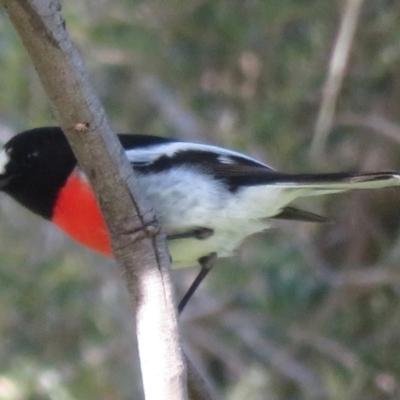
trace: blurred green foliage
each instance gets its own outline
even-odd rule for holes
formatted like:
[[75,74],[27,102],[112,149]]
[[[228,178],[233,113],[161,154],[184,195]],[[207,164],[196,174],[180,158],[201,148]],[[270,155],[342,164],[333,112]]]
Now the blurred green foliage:
[[[140,132],[215,143],[249,153],[289,172],[310,171],[400,169],[400,123],[398,115],[400,95],[400,3],[388,0],[364,1],[333,124],[323,157],[311,159],[309,149],[344,1],[289,0],[201,0],[185,1],[71,0],[62,4],[67,26],[86,63],[94,83],[116,129],[123,132]],[[182,315],[182,335],[190,355],[202,367],[223,397],[233,400],[251,399],[290,400],[365,400],[398,399],[400,395],[400,241],[398,237],[400,191],[392,189],[373,193],[348,194],[304,201],[301,207],[326,215],[337,223],[320,226],[302,223],[280,223],[272,231],[248,240],[234,259],[222,261]],[[89,253],[2,195],[0,207],[0,400],[73,399],[136,399],[141,397],[140,379],[129,304],[120,273],[111,261]],[[0,15],[0,141],[6,141],[12,131],[54,123],[47,101],[26,53],[3,11]],[[173,272],[179,296],[195,275],[195,270]]]

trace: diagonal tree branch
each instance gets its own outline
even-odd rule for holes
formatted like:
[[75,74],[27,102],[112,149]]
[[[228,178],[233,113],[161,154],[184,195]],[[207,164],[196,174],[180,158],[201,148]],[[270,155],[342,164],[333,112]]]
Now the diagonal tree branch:
[[314,135],[311,146],[311,155],[315,157],[320,156],[324,148],[327,137],[332,126],[337,103],[340,92],[345,75],[352,45],[359,17],[364,0],[347,0],[345,6],[339,30],[331,57],[328,74],[323,89],[322,101],[315,126]]
[[158,225],[150,208],[138,195],[133,172],[116,137],[112,133],[103,109],[91,87],[81,59],[74,47],[65,28],[65,22],[60,13],[60,4],[55,0],[1,0],[10,18],[30,55],[50,101],[55,117],[63,129],[80,165],[88,177],[96,194],[112,238],[114,255],[124,270],[129,293],[136,306],[133,310],[137,326],[139,353],[146,399],[186,399],[185,366],[182,357],[175,310],[169,275],[169,257],[163,236],[158,233]]

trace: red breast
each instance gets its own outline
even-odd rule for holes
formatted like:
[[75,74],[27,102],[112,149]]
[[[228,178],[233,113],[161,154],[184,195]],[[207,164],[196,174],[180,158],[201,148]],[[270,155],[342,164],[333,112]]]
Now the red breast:
[[111,243],[106,225],[94,194],[84,175],[80,171],[74,170],[59,193],[53,211],[52,222],[73,238],[82,244],[108,257],[112,257]]

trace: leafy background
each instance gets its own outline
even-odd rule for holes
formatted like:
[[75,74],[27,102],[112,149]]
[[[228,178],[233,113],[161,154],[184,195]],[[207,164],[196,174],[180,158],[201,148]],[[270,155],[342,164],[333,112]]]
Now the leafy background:
[[[139,132],[219,144],[253,155],[287,172],[323,172],[337,170],[379,170],[400,168],[400,2],[390,0],[363,1],[333,120],[321,153],[310,153],[332,53],[346,3],[342,1],[292,0],[162,0],[71,0],[62,4],[69,30],[84,59],[114,127],[121,132]],[[354,399],[371,400],[400,398],[400,289],[399,190],[389,189],[376,192],[360,192],[302,201],[303,208],[328,216],[334,224],[279,223],[276,228],[248,240],[233,259],[222,260],[182,315],[182,333],[187,351],[223,397],[231,400],[252,399],[291,400]],[[29,399],[136,399],[142,396],[130,308],[120,271],[112,262],[81,248],[49,224],[32,215],[2,195],[0,207],[0,400]],[[15,132],[36,126],[54,124],[49,105],[25,51],[2,9],[0,13],[0,140],[5,141]],[[180,297],[196,273],[195,268],[172,273]]]

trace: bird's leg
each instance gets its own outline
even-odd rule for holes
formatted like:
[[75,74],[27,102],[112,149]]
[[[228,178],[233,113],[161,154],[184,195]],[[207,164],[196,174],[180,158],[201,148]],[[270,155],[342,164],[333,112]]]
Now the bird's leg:
[[186,293],[183,297],[179,304],[178,309],[178,313],[181,314],[187,303],[201,283],[213,267],[217,258],[217,253],[212,253],[208,255],[203,257],[198,260],[201,268],[198,274]]
[[[214,265],[217,255],[216,253],[210,253],[209,255],[201,257],[198,261],[201,268],[198,274],[179,304],[178,309],[179,314],[182,312],[187,303]],[[167,241],[176,240],[194,238],[194,239],[203,240],[207,239],[214,234],[214,230],[209,228],[197,227],[185,232],[167,235]]]

